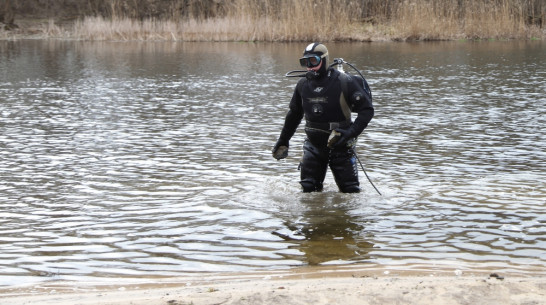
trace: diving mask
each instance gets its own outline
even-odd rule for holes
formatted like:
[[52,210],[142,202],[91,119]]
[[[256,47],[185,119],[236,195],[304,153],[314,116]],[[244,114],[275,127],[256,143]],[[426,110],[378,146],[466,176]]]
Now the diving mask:
[[311,68],[319,66],[320,64],[322,59],[321,56],[315,55],[307,55],[299,59],[301,67],[304,67]]

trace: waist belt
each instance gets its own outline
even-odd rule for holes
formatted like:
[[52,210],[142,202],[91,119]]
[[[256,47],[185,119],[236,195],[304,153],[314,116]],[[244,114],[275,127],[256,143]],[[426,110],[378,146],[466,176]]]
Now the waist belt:
[[335,122],[316,122],[306,121],[306,127],[325,130],[333,130],[339,128],[345,128],[350,126],[352,122],[349,120],[345,120],[347,121]]

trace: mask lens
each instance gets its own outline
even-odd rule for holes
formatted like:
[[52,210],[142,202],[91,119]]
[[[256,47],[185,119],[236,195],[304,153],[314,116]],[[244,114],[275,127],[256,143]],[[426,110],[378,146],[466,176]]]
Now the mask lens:
[[321,57],[314,55],[313,56],[300,58],[300,64],[302,67],[306,67],[310,68],[315,67],[319,65],[321,61]]
[[312,56],[314,57],[309,57],[309,64],[313,67],[318,66],[320,62],[320,57],[316,56]]

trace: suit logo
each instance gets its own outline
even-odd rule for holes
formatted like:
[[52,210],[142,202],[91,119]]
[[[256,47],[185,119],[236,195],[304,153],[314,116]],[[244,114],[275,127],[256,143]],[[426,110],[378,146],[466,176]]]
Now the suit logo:
[[314,98],[309,98],[308,97],[307,102],[314,104],[315,103],[328,103],[328,101],[326,97],[316,97]]
[[322,115],[323,111],[323,108],[321,104],[313,104],[312,109],[313,114],[316,116],[318,116]]

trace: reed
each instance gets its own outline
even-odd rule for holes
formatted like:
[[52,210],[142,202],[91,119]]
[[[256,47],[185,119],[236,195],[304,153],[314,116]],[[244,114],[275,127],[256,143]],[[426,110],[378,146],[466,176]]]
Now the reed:
[[[363,1],[349,0],[235,0],[229,1],[207,0],[171,0],[161,7],[151,5],[163,1],[129,0],[88,0],[95,13],[76,22],[69,31],[72,38],[96,40],[169,40],[192,41],[322,41],[429,40],[478,39],[546,38],[546,4],[541,0],[370,0]],[[47,34],[53,36],[56,31],[50,24]]]
[[359,15],[357,6],[337,6],[335,1],[290,0],[268,1],[235,0],[232,5],[227,6],[222,9],[222,14],[214,17],[192,16],[185,18],[169,18],[164,20],[152,19],[139,20],[131,17],[119,15],[115,5],[109,10],[114,16],[110,18],[98,17],[86,17],[80,21],[76,22],[72,31],[75,37],[81,39],[106,40],[137,40],[160,39],[195,41],[211,40],[218,41],[265,41],[324,40],[334,40],[344,36],[343,29],[348,27]]
[[[526,12],[518,1],[509,0],[461,1],[455,3],[423,0],[416,0],[410,5],[398,5],[391,23],[399,39],[453,39],[468,38],[472,39],[489,38],[517,38],[522,37],[526,38],[532,27],[526,26]],[[540,30],[534,33],[539,34]]]
[[56,25],[53,19],[49,19],[46,26],[42,27],[43,35],[48,36],[61,37],[67,35],[66,31],[63,30],[60,26]]

